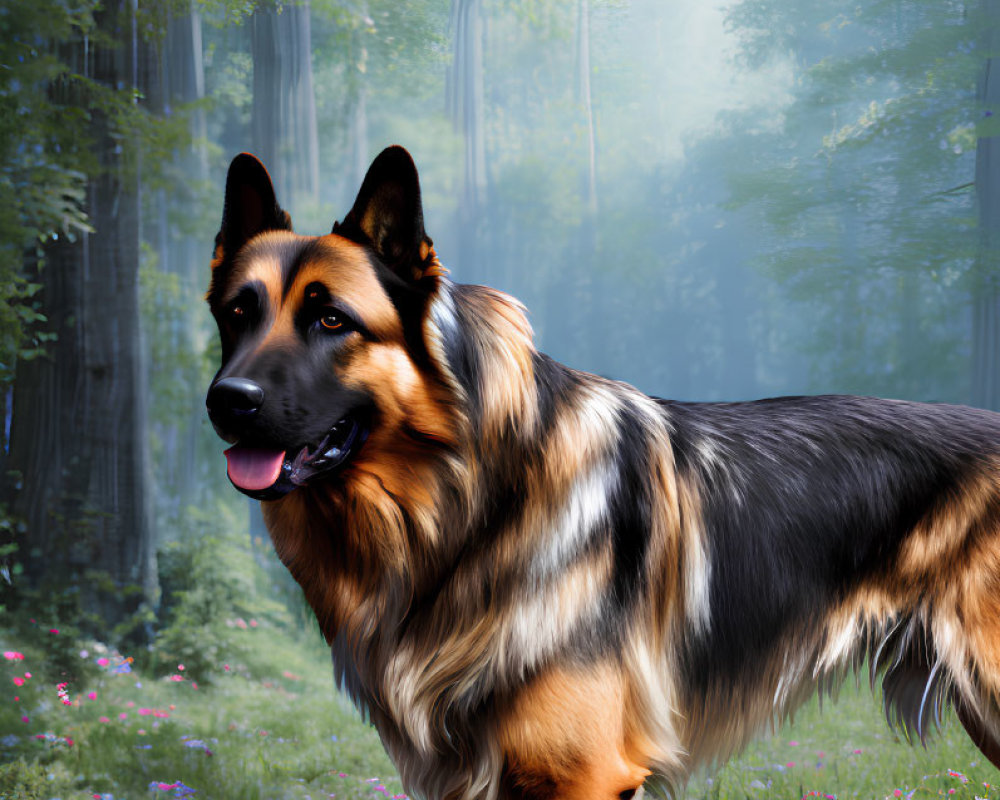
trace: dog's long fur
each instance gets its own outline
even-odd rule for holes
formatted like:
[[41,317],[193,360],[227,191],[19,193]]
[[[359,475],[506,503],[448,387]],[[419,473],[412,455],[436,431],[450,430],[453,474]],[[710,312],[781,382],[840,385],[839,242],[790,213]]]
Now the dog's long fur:
[[[288,448],[310,441],[307,431],[363,406],[370,422],[367,441],[340,470],[261,505],[275,548],[304,591],[332,648],[337,678],[375,725],[410,794],[419,798],[586,798],[616,800],[642,785],[680,785],[695,766],[725,758],[816,691],[835,687],[867,658],[873,684],[881,677],[887,718],[909,735],[922,739],[951,702],[983,751],[996,760],[1000,721],[1000,415],[968,408],[849,397],[800,397],[736,404],[689,404],[649,398],[630,386],[570,369],[537,352],[522,306],[501,292],[448,280],[424,231],[416,172],[405,150],[391,147],[376,160],[349,216],[324,238],[294,235],[260,164],[244,154],[231,167],[208,299],[222,331],[223,363],[216,381],[235,376],[258,382],[266,398],[251,422],[212,418],[230,440]],[[331,341],[303,326],[303,293],[318,282],[352,318],[351,328]],[[255,323],[239,329],[227,315],[236,303],[256,303]]]

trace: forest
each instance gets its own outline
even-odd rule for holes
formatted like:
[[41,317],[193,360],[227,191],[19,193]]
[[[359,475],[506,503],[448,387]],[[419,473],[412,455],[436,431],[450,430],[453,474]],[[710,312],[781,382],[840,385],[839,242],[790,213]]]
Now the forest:
[[[647,394],[685,400],[740,400],[790,394],[847,393],[1000,408],[1000,81],[992,68],[1000,53],[1000,0],[342,0],[0,0],[0,646],[0,703],[0,798],[249,797],[391,796],[398,784],[365,781],[376,767],[393,780],[376,739],[348,747],[347,738],[371,736],[335,692],[319,635],[298,590],[271,552],[257,504],[232,490],[203,399],[219,361],[218,335],[204,299],[228,164],[237,152],[253,152],[266,164],[298,232],[325,233],[346,214],[372,157],[390,143],[406,146],[420,170],[427,230],[454,281],[496,286],[525,302],[540,350],[575,367],[632,383]],[[928,770],[928,752],[903,746],[860,767],[868,739],[840,755],[795,758],[754,751],[734,771],[690,788],[701,797],[910,796],[916,790],[988,798],[997,774],[950,749]],[[200,684],[205,695],[177,758],[136,749],[137,718],[112,732],[88,692],[134,704],[181,704],[170,692]],[[262,746],[258,730],[282,728],[286,740],[323,739],[297,761]],[[343,728],[294,732],[288,719],[318,708]],[[806,715],[799,738],[822,745],[823,718]],[[144,702],[120,676],[140,674],[156,700]],[[227,725],[244,737],[222,767]],[[165,718],[159,736],[182,737],[182,724]],[[292,710],[264,712],[279,695]],[[277,716],[258,725],[247,708]]]

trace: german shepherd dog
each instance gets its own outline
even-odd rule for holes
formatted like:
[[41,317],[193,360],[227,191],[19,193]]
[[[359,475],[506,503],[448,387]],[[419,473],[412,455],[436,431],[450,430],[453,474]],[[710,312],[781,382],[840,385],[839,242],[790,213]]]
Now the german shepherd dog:
[[417,170],[406,150],[392,146],[374,160],[351,212],[324,237],[295,235],[262,164],[246,153],[231,162],[207,298],[221,334],[222,365],[207,395],[208,414],[228,448],[228,476],[239,491],[259,499],[277,553],[301,586],[332,649],[337,679],[377,729],[411,796],[432,800],[615,800],[632,797],[644,784],[661,790],[682,784],[694,767],[726,758],[763,728],[780,721],[815,690],[831,690],[867,660],[873,686],[880,677],[888,722],[921,741],[949,704],[987,757],[1000,763],[1000,415],[969,408],[842,396],[784,398],[732,404],[681,403],[648,397],[628,385],[570,369],[536,351],[522,306],[497,290],[450,281],[424,229]]

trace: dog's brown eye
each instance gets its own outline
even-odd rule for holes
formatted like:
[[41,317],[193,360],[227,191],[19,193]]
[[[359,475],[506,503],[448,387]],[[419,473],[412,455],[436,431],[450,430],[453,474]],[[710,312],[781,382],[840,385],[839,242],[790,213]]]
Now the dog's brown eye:
[[231,314],[234,318],[239,319],[245,316],[245,309],[241,306],[234,306],[231,310]]
[[331,331],[338,331],[343,329],[344,325],[343,320],[337,314],[331,313],[327,313],[319,318],[319,323],[324,330]]

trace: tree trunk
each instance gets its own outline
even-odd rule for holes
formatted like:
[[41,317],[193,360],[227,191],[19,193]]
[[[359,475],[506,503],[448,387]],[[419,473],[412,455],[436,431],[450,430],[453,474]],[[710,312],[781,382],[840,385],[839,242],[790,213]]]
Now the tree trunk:
[[[371,24],[368,14],[367,3],[362,2],[351,27],[348,73],[348,81],[349,127],[348,131],[350,175],[347,184],[351,192],[356,191],[355,187],[360,187],[366,174],[369,164],[368,139],[367,94],[366,76],[367,72],[367,49],[364,41],[365,31]],[[344,199],[350,204],[353,196]]]
[[464,150],[463,186],[458,214],[458,263],[464,270],[479,270],[479,277],[489,283],[490,278],[486,265],[481,262],[486,250],[480,246],[479,224],[487,193],[483,99],[483,24],[481,14],[481,0],[453,0],[451,8],[451,25],[453,32],[453,59],[447,82],[447,104],[455,125],[463,134]]
[[252,52],[254,68],[251,120],[253,149],[269,170],[282,205],[293,208],[296,196],[303,193],[311,199],[317,198],[319,169],[318,138],[311,58],[310,4],[308,0],[294,3],[283,3],[279,9],[272,3],[259,5],[253,13],[251,25]]
[[577,102],[583,115],[583,121],[587,134],[587,164],[584,182],[585,207],[581,219],[581,227],[571,247],[571,263],[567,265],[564,274],[556,277],[561,282],[570,279],[573,289],[573,306],[575,310],[571,332],[575,350],[573,361],[593,369],[607,362],[608,336],[597,334],[597,326],[592,325],[595,303],[595,282],[601,278],[596,268],[598,243],[597,237],[598,205],[596,174],[596,140],[590,76],[591,72],[590,45],[590,13],[588,0],[578,0],[577,8],[575,89]]
[[1000,288],[1000,279],[997,273],[1000,250],[1000,135],[996,134],[1000,120],[1000,60],[994,57],[1000,47],[1000,0],[983,0],[982,8],[987,25],[984,37],[987,59],[980,80],[977,94],[984,127],[977,143],[975,183],[979,226],[979,251],[976,264],[973,303],[972,379],[972,404],[1000,411]]
[[[203,380],[195,355],[199,348],[200,309],[189,303],[169,316],[146,321],[151,333],[162,343],[169,343],[170,354],[165,363],[153,364],[148,383],[154,392],[161,390],[173,399],[174,406],[153,419],[153,429],[162,445],[154,473],[158,515],[175,518],[184,507],[203,502],[205,482],[200,480],[197,459],[198,432],[203,422]],[[190,143],[174,154],[177,170],[191,178],[190,184],[180,182],[168,193],[162,190],[155,202],[153,228],[146,236],[156,247],[160,271],[176,277],[182,297],[195,297],[204,289],[206,254],[205,242],[190,235],[190,223],[183,223],[200,198],[187,188],[207,178],[206,121],[203,109],[197,108],[190,112]],[[170,116],[183,106],[190,107],[204,96],[205,87],[200,13],[192,1],[185,14],[169,17],[164,41],[163,88],[157,112]]]
[[[59,336],[48,357],[19,364],[16,377],[9,466],[21,475],[12,509],[25,525],[22,554],[33,585],[77,590],[82,609],[102,621],[95,632],[107,636],[156,594],[155,554],[147,490],[148,471],[138,293],[139,233],[139,185],[137,172],[128,169],[123,149],[136,145],[113,139],[111,122],[103,112],[92,109],[93,137],[101,171],[89,184],[87,210],[96,233],[71,241],[66,236],[54,244],[41,277],[43,309]],[[99,17],[101,32],[121,45],[78,47],[79,72],[106,86],[135,85],[145,45],[135,36],[134,5],[106,9]],[[54,88],[64,102],[82,105],[88,102],[77,84]]]

